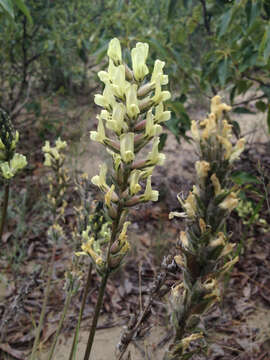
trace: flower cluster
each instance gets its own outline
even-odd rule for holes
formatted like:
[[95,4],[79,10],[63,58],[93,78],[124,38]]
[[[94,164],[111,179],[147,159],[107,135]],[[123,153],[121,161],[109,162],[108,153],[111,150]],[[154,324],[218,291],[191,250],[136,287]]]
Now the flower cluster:
[[[164,101],[170,98],[170,93],[162,88],[168,81],[168,76],[163,73],[165,63],[159,60],[155,61],[154,68],[151,74],[146,63],[149,48],[148,44],[139,42],[131,51],[132,69],[123,61],[121,47],[119,40],[115,38],[110,41],[108,49],[109,64],[107,71],[101,71],[97,74],[104,85],[103,93],[95,95],[94,103],[103,108],[98,116],[98,124],[97,131],[91,131],[90,135],[91,139],[104,145],[113,159],[112,183],[107,183],[107,174],[108,170],[106,164],[100,165],[100,173],[92,178],[92,183],[100,188],[104,193],[105,211],[113,223],[111,233],[112,238],[110,246],[110,266],[114,267],[119,264],[129,247],[126,234],[128,224],[125,220],[128,207],[144,202],[158,200],[158,191],[152,189],[151,180],[152,173],[156,165],[162,165],[166,155],[159,153],[159,136],[162,130],[161,123],[170,119],[170,112],[164,109]],[[94,254],[88,249],[93,249],[94,243],[91,239],[87,243],[88,248],[87,252],[96,263],[106,262],[104,258],[100,258],[98,251]],[[137,154],[148,142],[152,142],[152,149],[145,158],[139,160]]]
[[18,131],[14,131],[13,127],[11,123],[8,115],[0,108],[0,167],[3,178],[7,179],[7,180],[12,178],[16,175],[18,171],[22,169],[27,165],[27,161],[25,156],[21,154],[15,152],[16,150],[16,146],[19,140],[19,135]]
[[229,237],[225,231],[225,223],[232,210],[236,208],[238,203],[236,187],[231,187],[229,177],[233,162],[238,159],[244,148],[244,139],[239,139],[234,147],[232,143],[232,126],[225,117],[227,112],[231,110],[230,106],[223,104],[219,96],[215,96],[211,102],[211,111],[208,117],[198,124],[193,120],[191,130],[200,158],[195,165],[197,181],[185,200],[178,197],[184,211],[183,213],[173,212],[170,217],[177,216],[186,217],[186,229],[180,233],[179,245],[181,250],[180,254],[175,257],[175,261],[183,272],[183,282],[180,287],[173,290],[172,297],[174,324],[176,324],[176,341],[181,342],[188,328],[191,332],[190,324],[198,324],[199,316],[213,304],[220,300],[220,294],[218,280],[221,275],[230,269],[239,258],[233,255],[234,244],[229,243]]
[[55,143],[55,147],[51,147],[49,141],[46,141],[44,146],[42,148],[45,158],[44,165],[49,167],[52,169],[54,177],[50,176],[48,177],[49,183],[49,192],[47,196],[51,209],[55,217],[57,211],[60,216],[63,215],[65,208],[67,204],[64,198],[65,193],[67,189],[67,185],[69,180],[69,177],[65,168],[64,169],[65,156],[63,151],[67,146],[66,141],[62,141],[61,138],[58,138]]

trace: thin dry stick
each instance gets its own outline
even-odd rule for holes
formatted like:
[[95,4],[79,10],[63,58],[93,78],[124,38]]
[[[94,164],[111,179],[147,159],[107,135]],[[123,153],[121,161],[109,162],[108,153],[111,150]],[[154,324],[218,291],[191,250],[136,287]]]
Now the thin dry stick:
[[52,253],[51,261],[48,272],[48,278],[44,296],[44,299],[40,316],[39,323],[36,334],[33,346],[31,355],[30,360],[34,360],[35,359],[35,355],[39,344],[40,335],[44,320],[46,311],[47,304],[49,296],[50,290],[50,286],[52,277],[54,262],[56,250],[56,248],[54,245]]
[[161,297],[165,295],[165,293],[169,292],[171,288],[168,288],[166,292],[161,295],[160,290],[165,283],[169,271],[173,265],[171,256],[164,259],[161,268],[160,272],[154,280],[150,288],[150,293],[143,310],[140,314],[137,322],[135,318],[131,319],[131,323],[129,324],[127,329],[122,335],[120,341],[120,352],[117,358],[117,360],[123,359],[123,357],[128,347],[134,336],[141,326],[146,319],[151,309],[153,302],[157,297]]

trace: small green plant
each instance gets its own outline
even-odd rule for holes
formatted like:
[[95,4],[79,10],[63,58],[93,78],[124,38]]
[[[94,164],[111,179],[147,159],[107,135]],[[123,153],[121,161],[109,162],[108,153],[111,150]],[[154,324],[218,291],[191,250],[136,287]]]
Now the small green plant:
[[16,152],[16,145],[19,139],[19,135],[18,131],[15,131],[12,125],[9,117],[7,113],[0,108],[0,174],[3,180],[4,186],[4,199],[2,205],[2,210],[0,226],[0,242],[2,239],[6,219],[9,197],[9,192],[11,179],[22,169],[27,165],[27,161],[25,156]]
[[[108,71],[99,71],[98,76],[105,85],[103,93],[95,96],[95,103],[103,108],[98,118],[98,130],[91,132],[91,139],[104,145],[113,159],[113,170],[111,176],[107,178],[107,166],[104,162],[100,167],[100,174],[92,178],[92,183],[100,188],[104,194],[104,216],[107,220],[102,229],[102,236],[96,240],[90,225],[83,234],[82,252],[77,254],[90,256],[92,262],[96,268],[102,279],[94,315],[84,359],[89,360],[107,281],[111,274],[118,269],[130,248],[128,240],[127,231],[130,222],[126,221],[129,208],[145,202],[158,200],[158,191],[152,190],[151,181],[152,173],[156,165],[162,165],[166,155],[158,153],[159,135],[162,129],[160,124],[170,118],[170,112],[164,110],[164,102],[170,98],[170,92],[162,90],[162,86],[168,84],[168,76],[163,74],[164,62],[156,60],[151,76],[147,77],[150,72],[146,63],[149,45],[145,43],[138,43],[131,51],[132,69],[123,61],[120,41],[115,37],[110,43],[108,48],[109,64]],[[152,140],[152,149],[146,157],[138,158],[138,153]],[[143,191],[143,182],[146,178],[146,184]]]
[[[200,131],[195,121],[192,122],[192,133],[199,155],[199,159],[196,163],[196,184],[185,200],[179,196],[179,200],[184,210],[184,213],[171,212],[171,217],[175,216],[186,217],[186,231],[181,231],[179,244],[180,254],[175,257],[175,261],[182,270],[183,276],[183,281],[172,289],[172,323],[175,330],[174,339],[165,357],[166,360],[186,359],[197,353],[206,350],[205,337],[205,331],[199,324],[203,313],[220,300],[220,278],[239,260],[233,250],[236,245],[228,242],[230,237],[226,232],[226,220],[230,215],[231,211],[238,206],[237,188],[231,186],[229,177],[233,162],[238,158],[244,148],[244,138],[239,139],[234,147],[231,141],[232,133],[232,125],[226,120],[225,115],[232,108],[221,102],[220,96],[215,96],[211,102],[211,111],[208,117],[199,123]],[[191,342],[196,343],[198,347],[188,348]]]

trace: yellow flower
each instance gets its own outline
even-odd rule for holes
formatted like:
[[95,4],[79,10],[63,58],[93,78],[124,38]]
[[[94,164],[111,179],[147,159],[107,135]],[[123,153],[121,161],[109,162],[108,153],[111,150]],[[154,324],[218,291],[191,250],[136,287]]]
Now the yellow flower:
[[213,174],[212,174],[210,178],[212,182],[214,188],[215,196],[219,195],[221,192],[221,186],[219,180],[216,175],[215,173]]
[[229,124],[227,120],[223,120],[223,124],[222,135],[224,138],[229,138],[231,137],[232,129],[232,125]]
[[161,102],[156,106],[155,111],[155,122],[158,123],[158,124],[169,120],[171,116],[171,112],[169,111],[164,111],[164,107],[163,102]]
[[140,42],[136,44],[136,47],[131,50],[132,65],[133,69],[134,76],[137,81],[142,81],[144,78],[149,72],[148,68],[146,64],[146,60],[148,55],[149,45],[146,43],[142,43]]
[[158,137],[155,137],[153,143],[152,151],[150,152],[149,153],[147,159],[147,164],[152,165],[163,165],[163,164],[165,160],[165,154],[163,154],[159,153],[158,148],[158,147],[160,140]]
[[105,205],[106,203],[107,207],[110,207],[111,206],[111,202],[116,196],[115,192],[114,194],[115,186],[113,183],[105,195]]
[[147,179],[146,189],[145,190],[144,194],[140,196],[141,201],[157,201],[158,199],[159,192],[155,190],[152,190],[151,183],[151,174]]
[[152,109],[150,109],[147,113],[146,121],[145,134],[146,136],[151,137],[157,136],[162,132],[162,128],[160,125],[156,124],[154,124],[154,117],[152,113]]
[[138,104],[137,93],[137,86],[136,84],[132,84],[127,88],[126,95],[126,103],[127,113],[130,118],[135,118],[140,112]]
[[192,120],[191,128],[191,132],[194,140],[196,141],[200,141],[200,134],[197,126],[196,121]]
[[209,117],[202,121],[200,123],[201,126],[205,126],[205,128],[202,133],[203,140],[204,139],[208,139],[211,135],[216,133],[217,131],[216,117],[214,113],[211,113],[209,116]]
[[221,117],[223,111],[230,111],[231,109],[231,107],[224,103],[221,103],[221,97],[217,95],[216,96],[212,98],[211,103],[211,113],[217,114],[216,115],[218,119]]
[[228,139],[221,136],[218,136],[218,139],[221,144],[222,144],[225,149],[225,153],[224,156],[225,160],[229,160],[231,156],[232,152],[232,145],[230,141]]
[[90,137],[93,141],[97,141],[98,142],[103,143],[106,138],[105,130],[103,122],[101,115],[99,115],[97,116],[98,120],[98,127],[97,132],[95,131],[90,131]]
[[197,208],[196,204],[196,200],[194,194],[191,192],[190,192],[186,200],[183,204],[183,206],[188,216],[188,217],[192,218],[195,217]]
[[108,186],[106,182],[107,167],[105,163],[101,165],[100,166],[100,174],[93,177],[92,177],[91,181],[94,185],[98,186],[101,190],[106,191],[107,191],[109,187]]
[[201,218],[199,220],[199,224],[202,235],[205,231],[206,233],[206,225],[205,221]]
[[130,191],[131,195],[133,195],[137,193],[141,190],[141,187],[138,182],[141,176],[142,176],[142,172],[139,170],[134,170],[131,172],[130,179]]
[[231,163],[237,159],[238,159],[242,152],[243,152],[245,144],[245,140],[246,139],[242,138],[238,140],[236,145],[233,150],[229,160],[230,164]]
[[116,65],[121,63],[122,62],[122,58],[121,47],[119,40],[116,38],[114,38],[110,41],[107,53],[108,56],[113,60]]
[[180,234],[180,239],[185,249],[186,248],[187,250],[189,243],[189,242],[185,231],[181,231]]
[[94,98],[94,100],[95,104],[109,110],[112,109],[116,102],[111,86],[108,82],[105,86],[103,93],[103,95],[99,94],[96,94]]
[[214,248],[218,246],[225,246],[225,243],[226,239],[224,233],[220,232],[216,235],[218,235],[218,237],[210,242],[210,246]]
[[231,211],[237,207],[238,203],[237,193],[231,192],[219,205],[222,209],[226,210]]
[[128,163],[134,160],[135,156],[134,151],[134,133],[130,132],[129,133],[125,133],[120,136],[120,152],[122,160],[126,163]]
[[127,229],[130,224],[132,223],[128,221],[124,223],[123,226],[122,230],[119,236],[120,243],[124,243],[127,239]]
[[151,78],[151,83],[155,83],[158,77],[161,77],[161,85],[165,85],[168,84],[168,75],[164,75],[163,73],[163,69],[165,65],[165,62],[158,60],[156,60],[154,66],[154,67]]
[[198,178],[201,179],[205,179],[207,176],[210,169],[210,164],[208,162],[204,161],[196,161],[195,166]]
[[162,77],[160,76],[162,75],[158,76],[155,82],[155,93],[153,97],[151,99],[156,105],[159,104],[159,103],[167,100],[170,99],[171,95],[169,91],[162,91],[161,87],[161,83]]
[[[106,114],[107,121],[106,123],[107,127],[115,132],[119,135],[120,135],[123,129],[127,129],[127,125],[125,124],[124,119],[126,111],[125,106],[121,103],[116,103],[113,109],[112,115],[110,117],[110,115],[107,111],[107,114],[104,113],[105,116]],[[104,110],[100,113],[102,117],[102,113]]]
[[129,85],[129,84],[125,79],[125,66],[123,65],[119,65],[121,66],[116,67],[116,69],[112,79],[113,84],[111,86],[115,96],[116,96],[119,98],[124,99],[124,96],[126,92],[126,90]]

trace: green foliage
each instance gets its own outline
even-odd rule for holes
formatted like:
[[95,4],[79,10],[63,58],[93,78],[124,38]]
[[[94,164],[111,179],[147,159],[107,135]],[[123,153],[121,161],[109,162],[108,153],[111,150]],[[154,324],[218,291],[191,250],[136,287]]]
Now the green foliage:
[[14,9],[14,5],[27,17],[29,22],[32,23],[32,19],[29,11],[23,0],[0,0],[0,17],[1,19],[1,15],[7,15],[14,20],[15,14]]
[[[186,109],[187,102],[192,103],[198,94],[208,98],[222,90],[229,91],[231,104],[236,103],[236,97],[252,91],[249,100],[255,100],[257,111],[268,112],[270,95],[269,71],[270,39],[270,10],[269,1],[263,0],[219,1],[191,0],[150,1],[98,0],[93,1],[83,0],[58,1],[36,0],[27,0],[24,6],[23,0],[1,0],[2,14],[11,14],[3,17],[0,27],[0,58],[1,74],[0,105],[11,113],[14,119],[29,100],[36,102],[30,95],[36,92],[90,92],[89,83],[93,84],[92,68],[98,65],[104,67],[107,44],[110,38],[118,37],[126,48],[131,48],[136,41],[148,42],[150,46],[150,67],[156,57],[166,61],[166,70],[171,80],[169,89],[174,96],[170,108],[174,112],[168,127],[179,138],[184,135],[190,124]],[[10,22],[10,17],[14,17],[14,21]],[[179,98],[182,106],[180,111]]]

